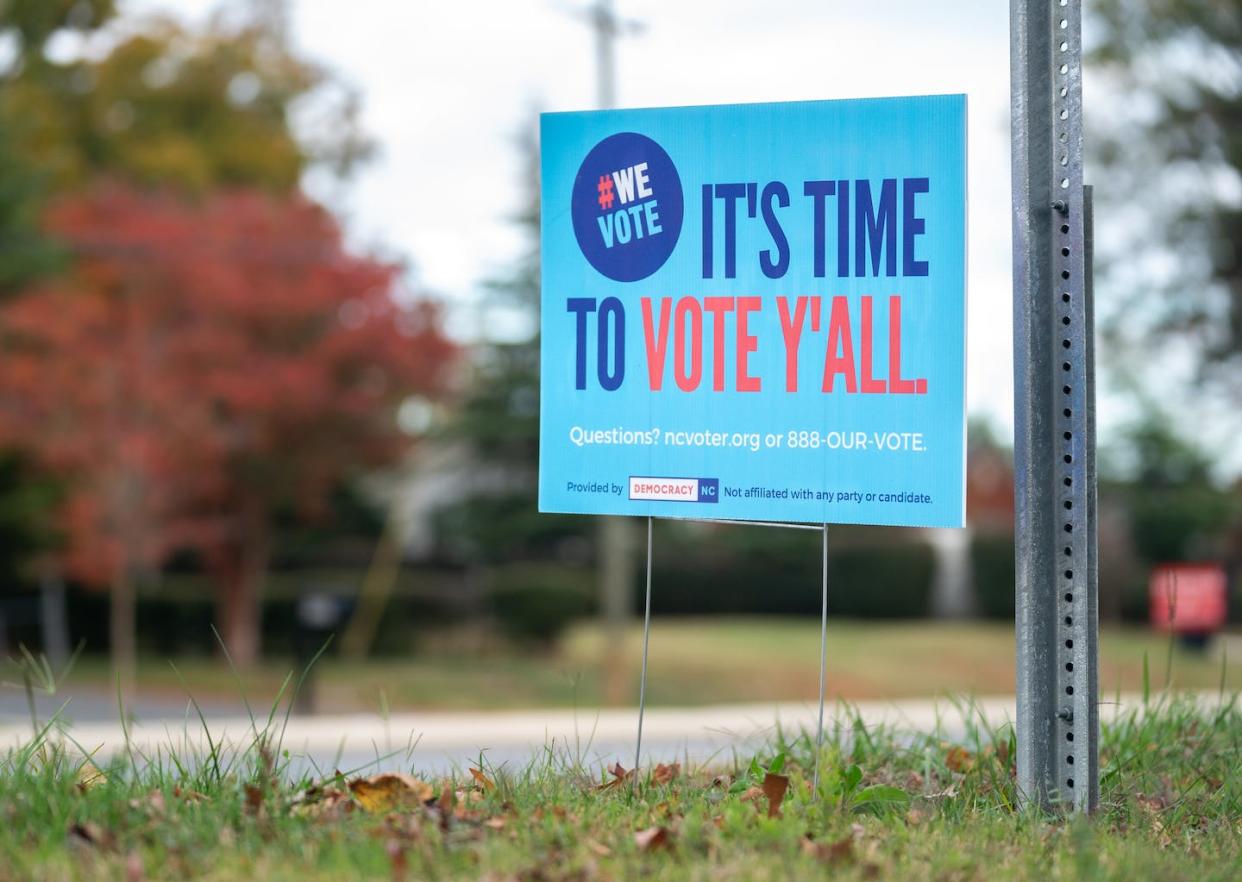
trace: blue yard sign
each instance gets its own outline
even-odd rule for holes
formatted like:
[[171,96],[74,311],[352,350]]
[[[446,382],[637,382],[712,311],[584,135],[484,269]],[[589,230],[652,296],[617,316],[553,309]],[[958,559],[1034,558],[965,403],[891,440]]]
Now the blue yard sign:
[[550,512],[916,526],[961,526],[964,521],[965,393],[966,97],[948,96],[545,114],[542,119],[542,252],[540,510]]

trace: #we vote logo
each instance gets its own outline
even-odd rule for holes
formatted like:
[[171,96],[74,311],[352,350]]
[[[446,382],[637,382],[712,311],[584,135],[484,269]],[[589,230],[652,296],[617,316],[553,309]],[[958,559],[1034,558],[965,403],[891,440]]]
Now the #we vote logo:
[[584,256],[597,271],[613,281],[634,282],[651,276],[666,262],[676,246],[683,222],[684,200],[680,178],[670,157],[655,140],[634,132],[622,132],[603,139],[587,154],[577,173],[571,197],[571,213],[575,235]]

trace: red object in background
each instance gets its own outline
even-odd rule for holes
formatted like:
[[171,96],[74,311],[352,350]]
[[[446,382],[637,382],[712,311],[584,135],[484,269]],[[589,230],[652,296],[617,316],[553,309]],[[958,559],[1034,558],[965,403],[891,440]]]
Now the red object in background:
[[1149,583],[1150,622],[1157,629],[1185,634],[1208,633],[1218,631],[1226,621],[1227,580],[1223,567],[1215,564],[1167,564],[1156,567],[1152,572]]

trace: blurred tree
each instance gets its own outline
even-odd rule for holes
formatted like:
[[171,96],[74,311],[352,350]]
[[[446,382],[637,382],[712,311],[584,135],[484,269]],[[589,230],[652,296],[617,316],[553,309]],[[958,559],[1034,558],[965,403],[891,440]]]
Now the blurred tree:
[[[1235,0],[1097,0],[1091,21],[1097,45],[1089,58],[1098,90],[1124,99],[1093,104],[1092,166],[1100,171],[1100,215],[1109,217],[1100,269],[1111,296],[1101,302],[1102,327],[1125,374],[1142,386],[1149,365],[1158,365],[1167,379],[1174,363],[1188,364],[1193,379],[1242,403],[1242,187],[1242,6]],[[1153,347],[1165,343],[1164,358],[1153,357]]]
[[442,543],[458,558],[492,569],[493,606],[499,616],[506,619],[510,608],[501,597],[511,598],[513,583],[519,583],[532,608],[539,608],[545,597],[559,597],[566,574],[557,579],[541,563],[581,564],[592,556],[588,519],[538,513],[540,321],[540,228],[538,116],[532,113],[530,124],[518,133],[517,146],[522,169],[519,179],[530,182],[517,204],[513,220],[524,235],[525,249],[508,274],[491,282],[481,309],[480,327],[508,326],[473,346],[468,383],[446,439],[466,446],[475,475],[479,477],[460,500],[438,514],[438,534]]
[[534,114],[532,124],[519,133],[518,150],[523,172],[519,179],[530,182],[512,219],[525,235],[525,249],[509,274],[490,283],[483,307],[488,317],[479,324],[494,327],[493,315],[501,315],[511,327],[474,347],[469,383],[449,435],[467,445],[475,462],[490,474],[492,479],[443,514],[441,531],[463,556],[490,564],[553,559],[564,551],[564,540],[585,534],[579,519],[538,514],[537,499],[539,408],[540,211],[537,118]]
[[63,277],[38,286],[0,306],[0,344],[6,368],[0,376],[0,440],[65,480],[66,496],[58,511],[71,574],[113,588],[115,648],[132,654],[134,582],[176,549],[196,548],[218,583],[218,620],[227,648],[239,664],[251,663],[258,653],[259,589],[270,550],[272,513],[284,505],[314,516],[343,477],[358,468],[390,461],[408,447],[393,410],[408,394],[435,394],[454,350],[439,331],[436,308],[422,301],[400,306],[394,298],[397,267],[347,253],[332,217],[304,199],[240,192],[207,195],[197,202],[111,184],[56,203],[48,227],[73,251],[72,269]]
[[[0,40],[9,50],[0,54],[0,298],[63,266],[63,251],[39,230],[39,218],[49,201],[65,194],[91,192],[101,178],[208,201],[217,189],[246,187],[296,200],[302,174],[314,164],[344,176],[370,151],[358,125],[358,100],[350,89],[292,52],[269,3],[247,22],[231,23],[218,15],[202,30],[190,31],[167,19],[129,21],[105,34],[96,33],[111,24],[116,11],[114,0],[0,0]],[[0,521],[31,517],[32,510],[18,490],[0,483]],[[114,623],[116,635],[133,634],[133,621]],[[94,317],[104,325],[124,314],[114,310]],[[149,524],[152,513],[135,514],[137,526]],[[296,133],[291,120],[296,114],[301,122]],[[151,557],[134,551],[135,562]],[[81,282],[81,267],[74,267],[75,278]],[[72,259],[85,260],[79,248]]]
[[1132,535],[1137,552],[1146,564],[1217,557],[1223,553],[1222,543],[1230,521],[1242,512],[1228,492],[1217,486],[1213,478],[1213,460],[1204,451],[1178,433],[1176,422],[1166,414],[1153,408],[1122,434],[1123,456],[1130,460],[1129,507]]
[[[127,36],[99,59],[81,52],[61,64],[48,61],[42,54],[23,52],[4,78],[0,92],[0,118],[10,126],[16,148],[49,176],[57,190],[84,186],[101,173],[145,185],[171,186],[195,194],[220,185],[253,186],[285,193],[295,190],[305,169],[314,162],[328,163],[334,171],[346,175],[371,149],[357,126],[358,105],[351,91],[290,51],[262,26],[227,27],[218,21],[202,33],[189,32],[170,20],[156,20]],[[292,112],[308,105],[316,124],[302,141],[291,125]]]

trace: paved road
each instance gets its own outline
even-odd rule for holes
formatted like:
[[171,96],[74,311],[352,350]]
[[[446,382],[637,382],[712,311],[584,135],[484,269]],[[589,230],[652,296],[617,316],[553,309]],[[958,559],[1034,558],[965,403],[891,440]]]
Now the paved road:
[[[437,712],[396,714],[387,719],[371,714],[291,717],[282,742],[290,752],[294,771],[401,769],[439,775],[477,763],[481,753],[491,765],[520,769],[535,758],[553,756],[559,762],[579,763],[593,769],[619,761],[628,769],[633,762],[637,713],[631,709],[577,711],[557,709],[510,712]],[[735,750],[740,756],[770,740],[779,728],[788,734],[815,730],[816,708],[807,702],[648,709],[644,723],[643,763],[678,760],[691,763],[728,762]],[[1013,719],[1013,696],[976,699],[969,706],[932,699],[828,705],[826,726],[887,725],[909,732],[939,732],[946,741],[964,739],[972,724],[1001,725]],[[150,757],[173,748],[184,758],[205,752],[208,743],[198,716],[182,712],[148,717],[138,713],[130,727],[130,744],[135,751]],[[105,757],[125,749],[124,734],[115,718],[90,721],[80,714],[68,730],[76,744]],[[212,741],[243,750],[255,737],[249,718],[233,709],[204,709]],[[29,738],[29,723],[0,717],[0,751]],[[1122,696],[1121,701],[1101,705],[1103,720],[1140,701],[1138,696]]]
[[[457,713],[436,712],[395,714],[386,720],[372,714],[291,717],[283,739],[297,769],[348,770],[357,768],[412,769],[438,774],[476,763],[481,753],[494,766],[524,767],[532,758],[549,756],[595,768],[618,761],[628,768],[633,762],[637,715],[633,709],[586,711],[559,710]],[[811,704],[785,703],[647,709],[644,726],[643,761],[726,762],[734,751],[743,754],[769,740],[779,727],[788,733],[814,730],[816,710]],[[827,725],[854,726],[853,715],[869,726],[887,723],[912,731],[943,730],[946,738],[959,738],[965,729],[960,708],[948,703],[922,700],[898,702],[865,702],[847,707],[830,704],[826,711]],[[205,750],[207,741],[197,716],[184,713],[145,716],[140,706],[130,727],[131,747],[148,756],[172,746],[184,756]],[[77,712],[68,731],[76,743],[105,757],[124,749],[124,734],[115,719]],[[205,709],[212,741],[242,748],[255,738],[249,718],[235,711],[218,713]],[[973,710],[993,726],[1012,717],[1012,697],[977,700]],[[0,749],[29,737],[29,724],[11,714],[0,720]]]

